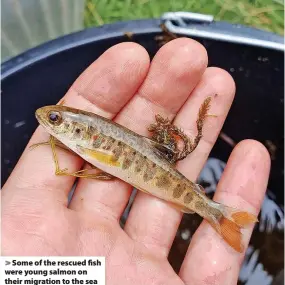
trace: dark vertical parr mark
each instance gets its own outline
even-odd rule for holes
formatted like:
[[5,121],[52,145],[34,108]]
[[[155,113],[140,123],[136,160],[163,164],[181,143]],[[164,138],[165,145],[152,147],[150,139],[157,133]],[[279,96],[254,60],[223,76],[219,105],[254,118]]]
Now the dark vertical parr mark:
[[192,192],[190,192],[186,193],[186,195],[184,197],[184,202],[187,204],[191,202],[193,198],[193,196],[194,196]]
[[121,143],[119,141],[117,145],[117,147],[116,145],[112,151],[114,155],[114,160],[117,161],[120,157],[123,152],[123,147]]
[[134,150],[130,149],[127,148],[124,153],[124,158],[122,166],[122,169],[127,169],[131,166],[134,161],[136,153]]
[[103,149],[106,150],[110,150],[115,141],[113,138],[109,137],[108,137],[105,144],[104,143]]
[[169,178],[167,173],[164,173],[160,175],[157,179],[156,184],[157,186],[162,188],[163,187],[169,186],[171,184],[171,180]]
[[180,198],[183,193],[186,189],[186,186],[182,184],[181,186],[181,184],[177,184],[177,185],[174,189],[173,194],[173,198]]
[[142,156],[138,156],[138,157],[135,161],[135,172],[137,173],[141,172],[145,164],[145,160]]
[[143,178],[145,182],[149,181],[150,180],[155,176],[156,172],[156,167],[151,167],[151,166],[147,164],[145,169],[144,171]]

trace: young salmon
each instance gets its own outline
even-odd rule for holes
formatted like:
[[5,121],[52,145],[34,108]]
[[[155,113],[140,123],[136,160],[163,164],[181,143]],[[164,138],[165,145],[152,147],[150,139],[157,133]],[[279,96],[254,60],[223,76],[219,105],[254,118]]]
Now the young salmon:
[[72,108],[58,105],[42,107],[36,111],[36,117],[45,130],[74,152],[80,156],[86,161],[105,172],[123,180],[140,190],[153,195],[167,201],[185,213],[191,213],[195,212],[208,221],[211,225],[223,238],[232,247],[239,252],[243,251],[242,237],[241,228],[258,221],[255,215],[229,207],[211,200],[205,195],[201,186],[190,181],[177,170],[172,163],[169,162],[159,147],[157,142],[139,135],[112,121],[95,114]]

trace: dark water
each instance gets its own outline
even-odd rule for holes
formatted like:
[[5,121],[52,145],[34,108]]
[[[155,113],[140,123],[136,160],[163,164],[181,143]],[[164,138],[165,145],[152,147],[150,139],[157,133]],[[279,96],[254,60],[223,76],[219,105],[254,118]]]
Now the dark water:
[[[284,205],[277,205],[274,194],[268,189],[265,197],[262,206],[259,216],[259,221],[254,230],[251,239],[240,273],[238,285],[279,285],[284,284],[284,277],[283,273],[284,263]],[[197,215],[184,215],[178,230],[171,250],[169,256],[169,260],[175,271],[178,272],[184,258],[192,236],[203,219]],[[212,198],[214,194],[217,184],[223,172],[225,166],[224,162],[216,158],[210,157],[199,177],[198,181],[205,189],[208,196]],[[134,191],[128,206],[122,218],[122,225],[125,222],[135,196]]]

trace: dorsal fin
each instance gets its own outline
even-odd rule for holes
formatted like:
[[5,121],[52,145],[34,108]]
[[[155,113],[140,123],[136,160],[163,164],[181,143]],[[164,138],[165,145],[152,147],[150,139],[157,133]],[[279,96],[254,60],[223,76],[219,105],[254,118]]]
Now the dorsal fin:
[[157,150],[158,150],[161,155],[167,160],[170,162],[174,155],[174,153],[172,149],[167,145],[159,143],[149,138],[145,137],[143,137],[147,142],[148,143]]

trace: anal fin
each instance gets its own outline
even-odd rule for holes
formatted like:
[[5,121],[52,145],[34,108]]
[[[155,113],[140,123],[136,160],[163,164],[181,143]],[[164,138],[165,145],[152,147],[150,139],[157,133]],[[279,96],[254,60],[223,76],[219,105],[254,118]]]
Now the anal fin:
[[37,148],[39,146],[46,145],[50,146],[51,144],[51,137],[52,137],[52,139],[54,146],[55,146],[64,150],[71,152],[73,152],[72,150],[65,145],[60,141],[54,137],[53,138],[51,135],[49,141],[38,143],[31,145],[30,148],[31,149]]
[[111,180],[115,179],[115,177],[105,172],[101,171],[100,171],[96,173],[92,173],[92,169],[84,169],[71,173],[67,173],[68,169],[64,169],[56,171],[56,175],[65,176],[71,176],[79,178],[84,178],[102,180]]

